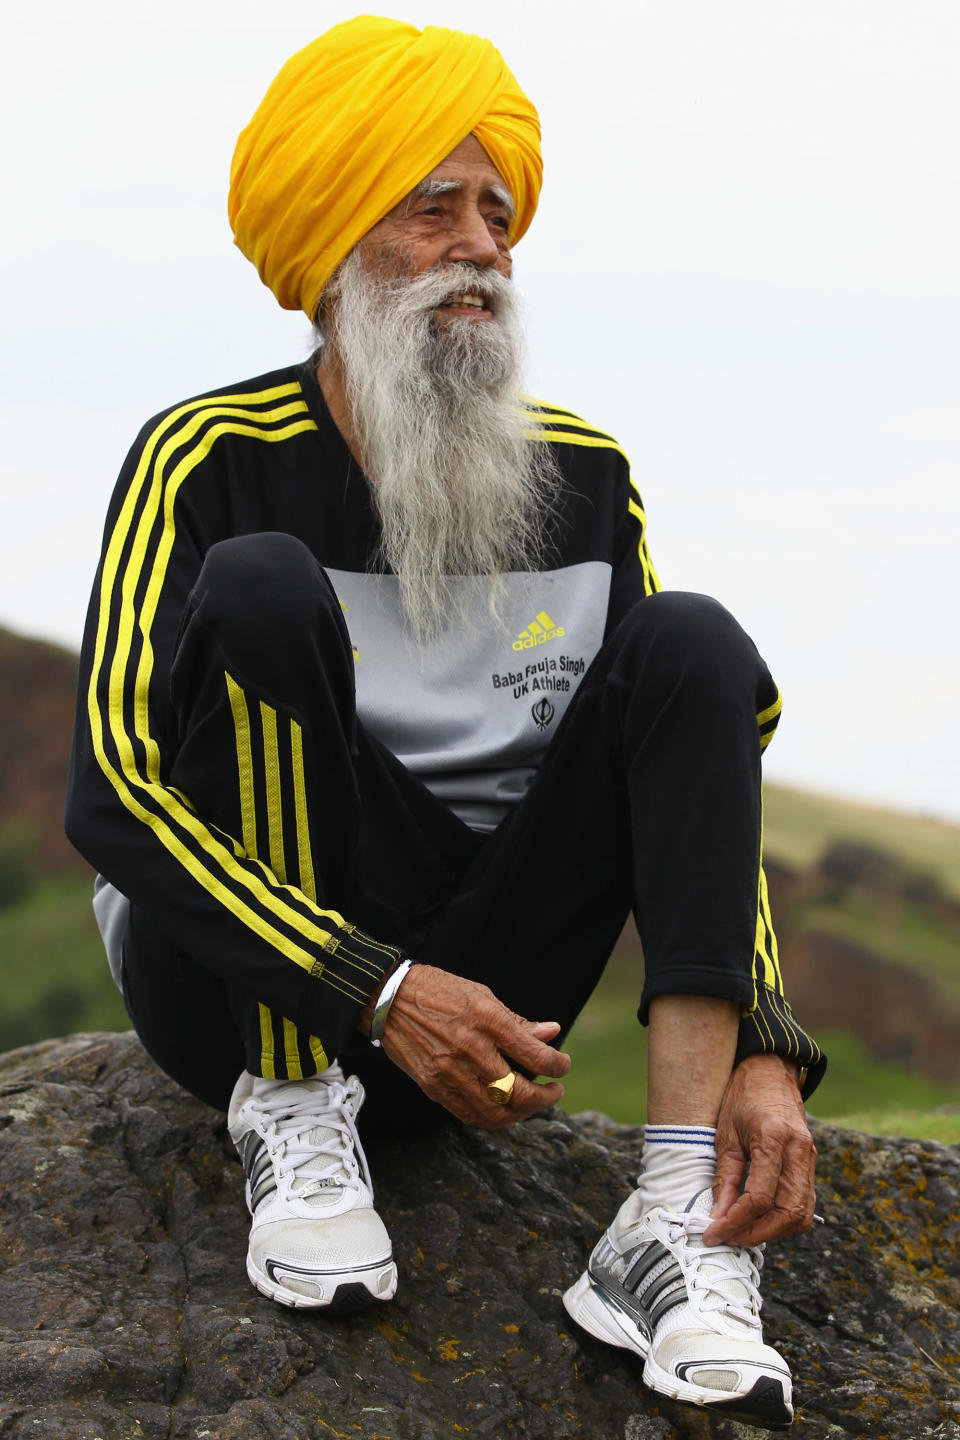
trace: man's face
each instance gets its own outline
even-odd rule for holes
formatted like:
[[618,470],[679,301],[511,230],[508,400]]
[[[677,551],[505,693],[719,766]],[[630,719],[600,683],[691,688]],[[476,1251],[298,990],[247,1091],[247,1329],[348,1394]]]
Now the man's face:
[[[509,279],[512,265],[507,235],[515,207],[501,176],[478,140],[471,134],[363,238],[357,248],[365,265],[387,277],[413,276],[460,261],[481,270],[492,270]],[[461,291],[446,298],[435,310],[439,322],[449,317],[481,324],[493,318],[482,297]]]

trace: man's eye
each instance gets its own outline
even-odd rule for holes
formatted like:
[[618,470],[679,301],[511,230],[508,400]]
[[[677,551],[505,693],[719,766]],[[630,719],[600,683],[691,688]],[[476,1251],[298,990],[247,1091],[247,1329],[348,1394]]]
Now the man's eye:
[[504,233],[508,232],[510,223],[509,218],[501,215],[491,216],[488,223],[495,227],[502,229]]

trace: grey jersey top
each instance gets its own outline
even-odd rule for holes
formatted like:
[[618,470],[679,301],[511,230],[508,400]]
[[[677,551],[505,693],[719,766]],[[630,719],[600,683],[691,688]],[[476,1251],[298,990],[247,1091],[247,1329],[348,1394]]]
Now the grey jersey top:
[[500,594],[499,620],[489,615],[488,584],[477,576],[451,579],[451,598],[467,621],[443,632],[432,644],[416,645],[400,611],[396,576],[327,570],[344,608],[354,650],[358,715],[365,726],[472,828],[491,831],[523,792],[604,634],[610,589],[611,563],[593,560],[537,574],[508,574]]

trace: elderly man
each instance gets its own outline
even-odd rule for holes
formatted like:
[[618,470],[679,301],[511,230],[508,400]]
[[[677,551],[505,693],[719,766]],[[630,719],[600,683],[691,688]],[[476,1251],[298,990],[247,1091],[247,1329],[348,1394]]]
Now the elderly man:
[[649,1024],[649,1112],[638,1181],[563,1301],[585,1331],[643,1357],[643,1379],[661,1393],[775,1426],[792,1418],[790,1372],[760,1331],[757,1245],[812,1223],[814,1154],[801,1105],[824,1063],[784,1002],[760,859],[759,757],[779,718],[780,696],[754,646],[720,605],[701,596],[662,593],[648,554],[642,507],[617,442],[566,409],[522,398],[510,251],[533,217],[541,177],[537,115],[493,46],[475,36],[364,17],[336,27],[286,63],[237,145],[229,200],[236,241],[284,306],[304,309],[318,332],[312,361],[179,404],[145,426],[123,470],[109,514],[86,636],[68,818],[70,836],[100,871],[94,907],[134,1026],[157,1063],[193,1093],[224,1110],[245,1168],[252,1221],[247,1266],[253,1285],[280,1304],[335,1310],[392,1298],[398,1278],[356,1126],[399,1134],[452,1116],[472,1126],[509,1126],[558,1102],[570,1058],[557,1047],[589,996],[631,907],[639,923],[647,965],[639,1018]]

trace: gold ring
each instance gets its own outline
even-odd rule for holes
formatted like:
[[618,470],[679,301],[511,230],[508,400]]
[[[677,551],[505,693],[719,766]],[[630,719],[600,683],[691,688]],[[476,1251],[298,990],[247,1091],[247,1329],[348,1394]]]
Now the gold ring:
[[508,1105],[512,1097],[517,1077],[516,1072],[511,1070],[503,1077],[488,1084],[486,1090],[488,1097],[495,1103],[499,1105]]

